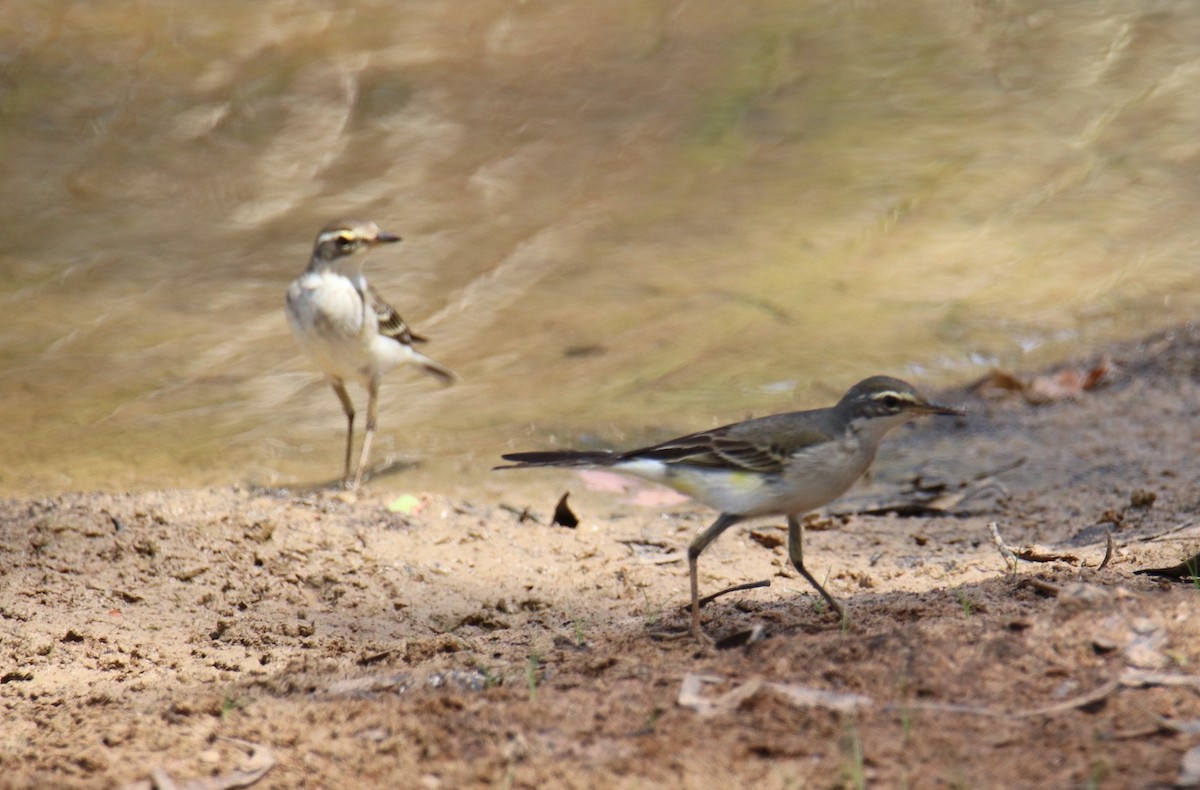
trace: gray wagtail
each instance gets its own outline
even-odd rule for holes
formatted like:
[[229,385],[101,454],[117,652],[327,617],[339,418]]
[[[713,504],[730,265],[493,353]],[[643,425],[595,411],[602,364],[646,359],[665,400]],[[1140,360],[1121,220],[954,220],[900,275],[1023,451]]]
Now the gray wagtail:
[[[413,345],[426,339],[416,334],[359,272],[342,272],[339,265],[352,256],[381,244],[400,242],[400,237],[380,231],[374,223],[355,220],[331,222],[317,235],[307,269],[288,286],[286,297],[286,316],[299,347],[317,363],[336,393],[347,419],[347,429],[343,483],[348,489],[359,487],[367,464],[376,427],[377,398],[382,375],[402,363],[413,363],[448,385],[457,378],[453,372],[416,350]],[[347,380],[359,382],[368,394],[366,430],[357,470],[351,477],[351,460],[355,411],[345,386]]]
[[697,562],[704,549],[731,526],[751,517],[782,515],[787,517],[789,558],[797,571],[819,592],[840,617],[843,608],[803,565],[801,515],[835,500],[863,475],[875,458],[881,439],[889,430],[922,414],[961,415],[961,411],[929,402],[911,384],[887,376],[873,376],[854,385],[834,407],[774,415],[719,427],[632,451],[550,451],[510,453],[501,457],[516,464],[501,469],[548,466],[602,468],[663,484],[719,511],[718,519],[694,539],[687,548],[691,595],[691,630],[698,641],[707,642],[700,621]]

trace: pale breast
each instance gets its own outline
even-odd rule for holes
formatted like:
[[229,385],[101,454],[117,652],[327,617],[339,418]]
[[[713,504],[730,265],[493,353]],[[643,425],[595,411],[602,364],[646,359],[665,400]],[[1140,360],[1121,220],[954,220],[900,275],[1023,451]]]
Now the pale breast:
[[863,442],[855,434],[848,434],[839,441],[822,444],[807,451],[795,454],[789,461],[777,487],[780,491],[780,505],[788,514],[807,512],[828,504],[846,492],[866,471],[874,459],[876,443]]
[[286,310],[291,328],[299,346],[312,358],[325,373],[343,378],[360,378],[370,361],[369,349],[377,334],[377,320],[372,311],[365,310],[359,292],[347,278],[328,272],[308,272],[290,283],[287,293]]

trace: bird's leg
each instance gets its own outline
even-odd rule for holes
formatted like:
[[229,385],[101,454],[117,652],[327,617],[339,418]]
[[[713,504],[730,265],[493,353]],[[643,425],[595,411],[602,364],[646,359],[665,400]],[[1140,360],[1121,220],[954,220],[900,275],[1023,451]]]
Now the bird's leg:
[[788,515],[788,551],[791,562],[795,568],[823,597],[840,618],[844,618],[844,610],[840,603],[829,594],[826,590],[804,566],[802,545],[803,537],[803,527],[799,518],[794,515]]
[[351,488],[351,460],[353,436],[353,428],[355,413],[352,402],[341,379],[332,379],[331,384],[341,404],[347,419],[347,432],[343,480],[343,487]]
[[715,522],[694,539],[689,545],[687,551],[690,579],[691,603],[691,629],[695,638],[702,644],[711,644],[711,640],[706,636],[701,628],[698,583],[698,558],[705,548],[715,540],[724,531],[741,520],[740,516],[725,513],[721,513]]
[[379,387],[379,379],[374,377],[367,384],[368,397],[367,418],[363,444],[358,467],[354,480],[354,488],[357,488],[361,481],[369,460],[372,443],[376,428],[377,403]]

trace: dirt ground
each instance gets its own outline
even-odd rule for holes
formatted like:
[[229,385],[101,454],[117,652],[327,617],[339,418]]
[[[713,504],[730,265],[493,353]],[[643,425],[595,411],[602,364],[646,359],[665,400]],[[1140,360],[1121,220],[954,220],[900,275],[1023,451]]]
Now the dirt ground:
[[[1011,380],[943,395],[971,410],[967,419],[930,421],[894,433],[867,482],[813,524],[806,542],[808,565],[849,609],[844,622],[825,610],[787,563],[782,527],[765,520],[727,532],[700,560],[702,592],[765,578],[771,586],[722,596],[705,608],[705,627],[721,646],[704,650],[687,637],[685,545],[713,514],[683,503],[662,507],[651,492],[597,492],[569,471],[511,471],[512,490],[468,500],[430,494],[396,504],[396,480],[378,481],[357,497],[326,491],[220,489],[69,494],[0,502],[0,786],[13,787],[265,787],[1110,787],[1187,785],[1200,753],[1200,592],[1193,582],[1134,575],[1136,570],[1174,565],[1200,550],[1200,327],[1184,327],[1048,372],[1022,397]],[[1010,572],[988,529],[994,521],[1007,543],[1040,551]],[[546,523],[556,500],[569,487],[580,525],[573,529]],[[913,489],[939,493],[916,507]],[[1109,529],[1116,549],[1102,569]]]

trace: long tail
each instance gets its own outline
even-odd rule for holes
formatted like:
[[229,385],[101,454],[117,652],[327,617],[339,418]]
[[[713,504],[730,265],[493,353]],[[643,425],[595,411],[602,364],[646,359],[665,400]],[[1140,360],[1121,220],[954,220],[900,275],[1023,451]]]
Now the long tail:
[[508,469],[534,467],[586,467],[609,466],[618,458],[618,454],[605,451],[567,451],[540,451],[511,453],[500,456],[505,460],[516,462],[511,465],[494,467],[494,469]]
[[460,377],[456,373],[427,356],[414,350],[412,352],[412,361],[416,364],[426,373],[439,380],[444,386],[448,386],[458,381]]

